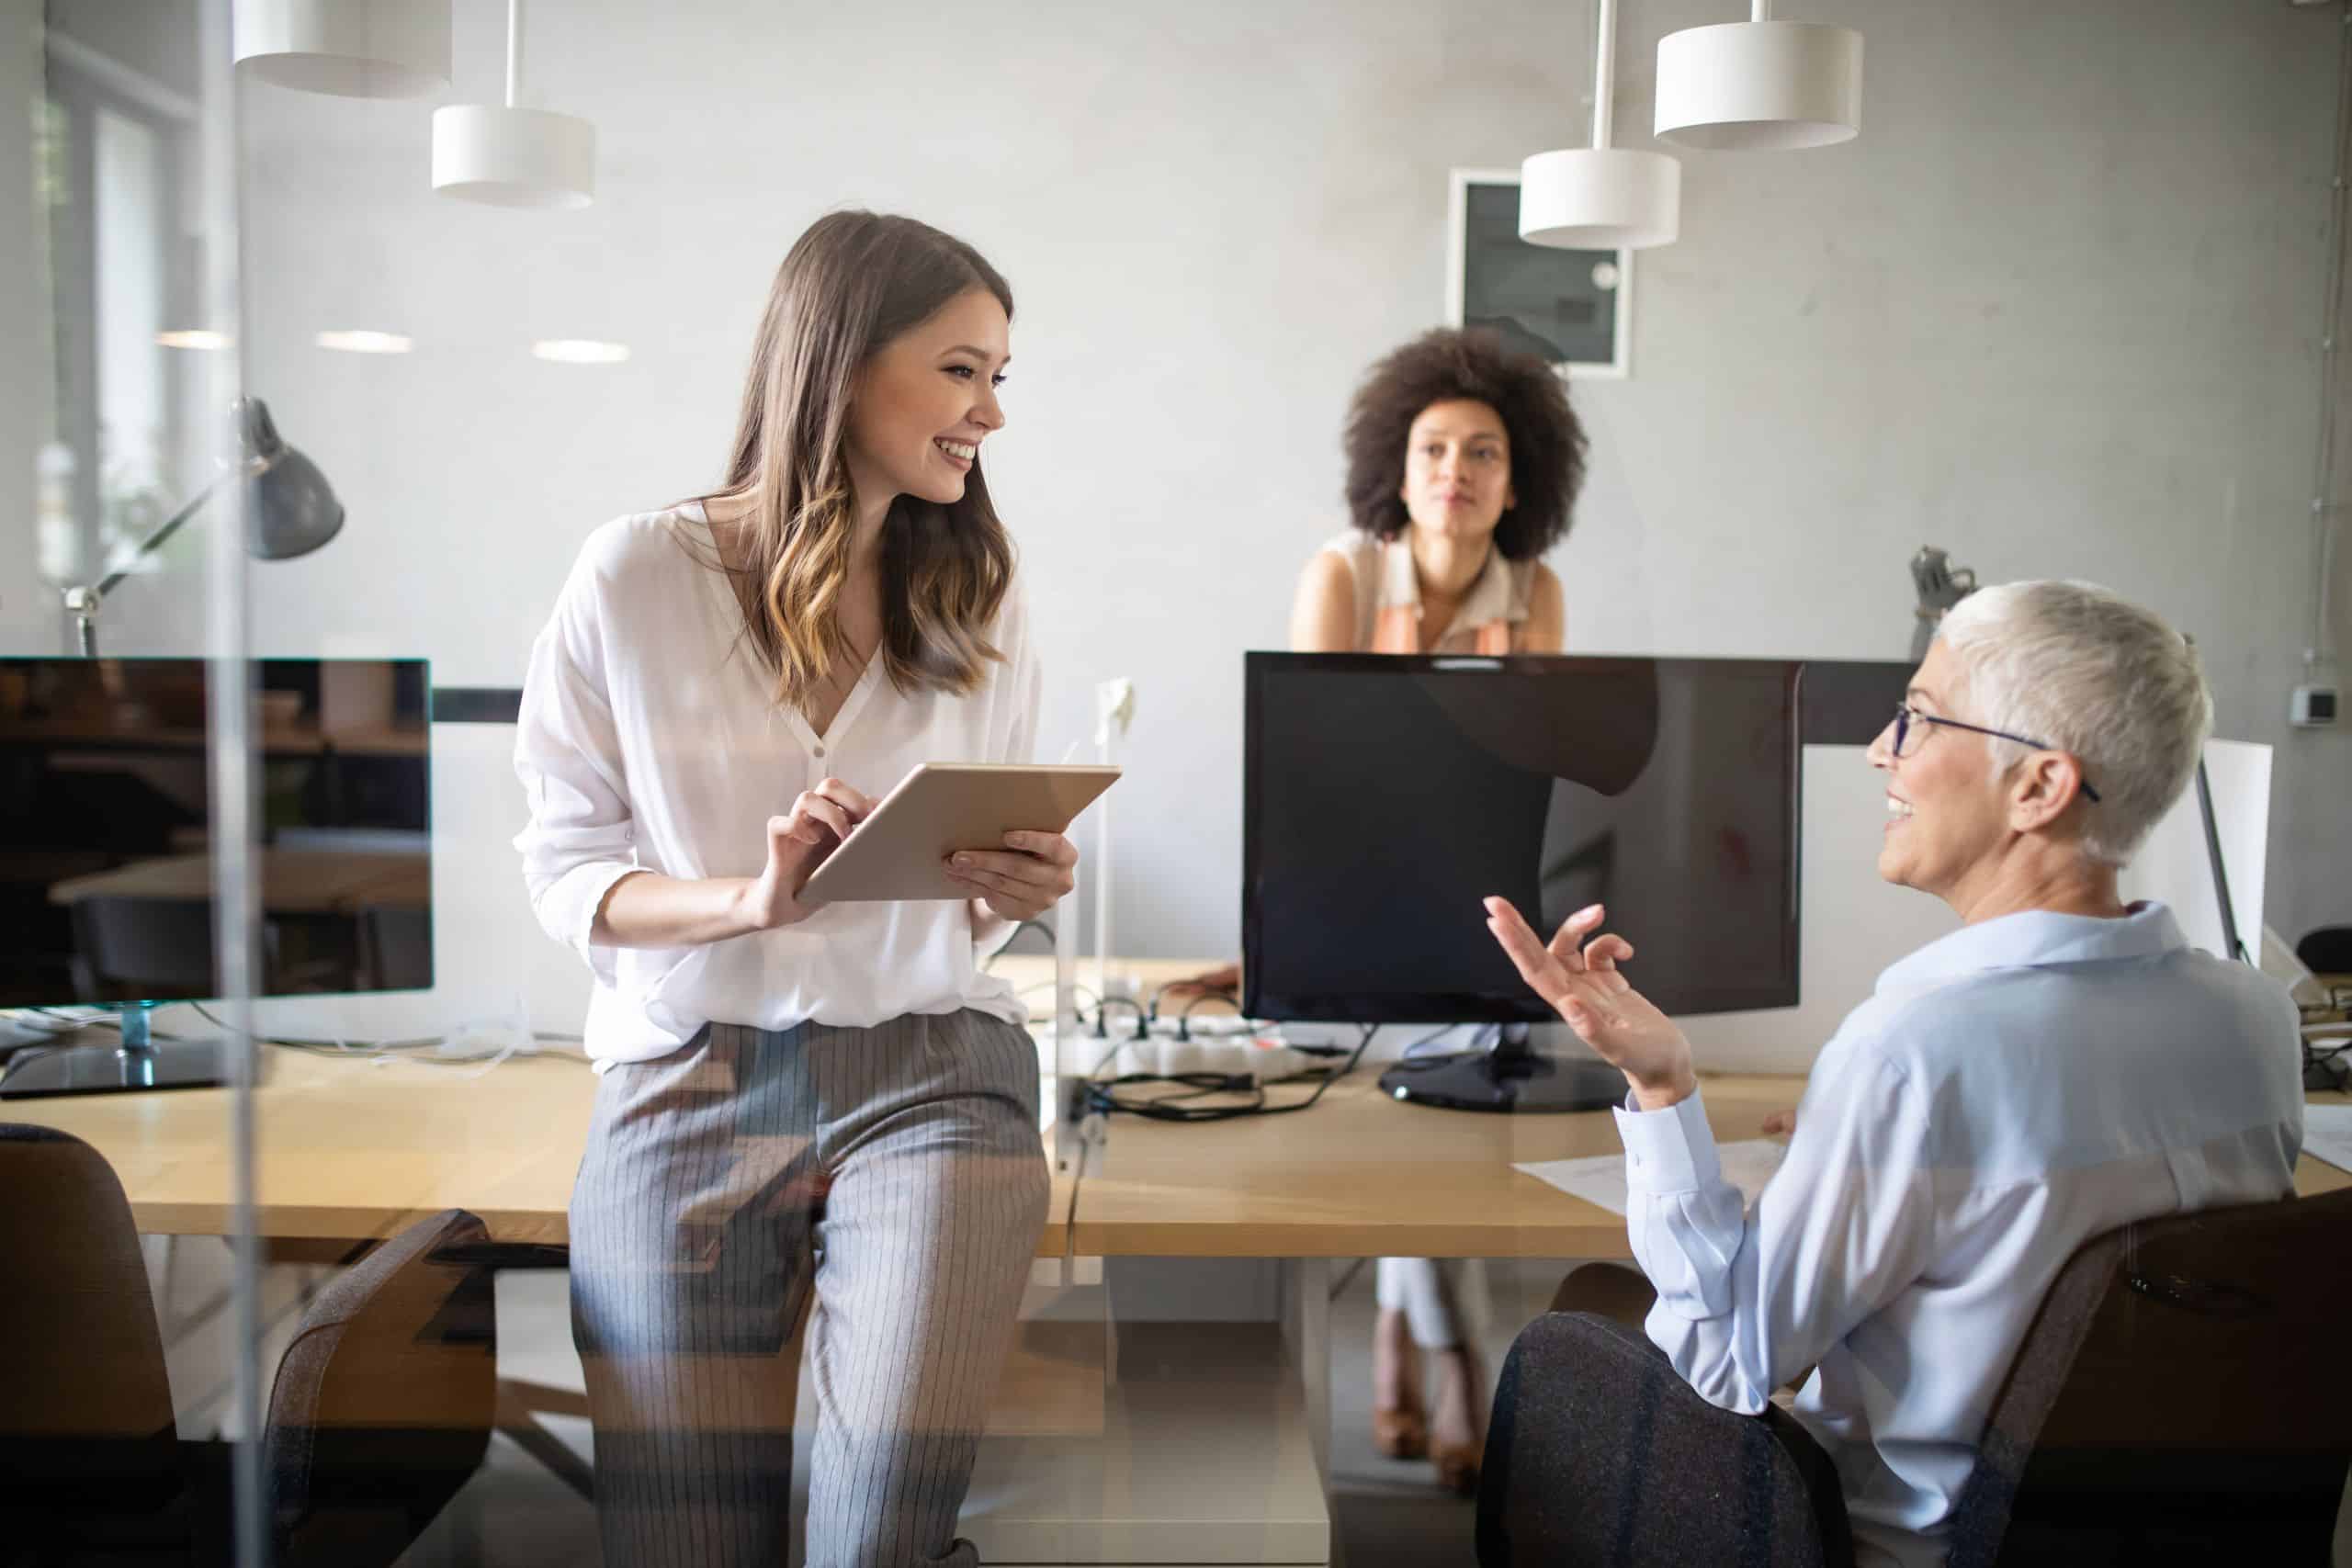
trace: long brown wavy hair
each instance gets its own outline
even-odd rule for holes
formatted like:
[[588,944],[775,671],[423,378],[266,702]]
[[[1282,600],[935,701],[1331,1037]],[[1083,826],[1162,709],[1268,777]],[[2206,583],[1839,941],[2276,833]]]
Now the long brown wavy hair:
[[[851,567],[856,513],[845,452],[848,418],[856,376],[872,355],[968,289],[987,288],[1011,319],[1014,301],[1006,280],[969,244],[910,218],[845,210],[819,219],[793,245],[775,275],[753,350],[724,485],[703,500],[751,502],[737,525],[735,559],[713,563],[729,575],[744,615],[746,638],[775,673],[777,704],[800,708],[830,671],[857,657],[839,624],[837,606]],[[899,692],[972,693],[1003,655],[987,638],[1012,581],[1014,552],[976,463],[959,501],[945,506],[900,495],[883,524],[879,561],[884,670]]]

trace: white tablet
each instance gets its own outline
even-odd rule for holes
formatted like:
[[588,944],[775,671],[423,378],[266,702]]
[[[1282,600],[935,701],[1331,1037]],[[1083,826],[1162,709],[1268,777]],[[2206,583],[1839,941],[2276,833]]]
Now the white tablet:
[[855,901],[964,899],[971,891],[948,877],[944,862],[960,850],[1005,850],[1004,835],[1014,830],[1062,834],[1080,812],[1120,777],[1120,769],[1107,766],[924,763],[912,770],[819,866],[800,890],[800,901],[811,905]]

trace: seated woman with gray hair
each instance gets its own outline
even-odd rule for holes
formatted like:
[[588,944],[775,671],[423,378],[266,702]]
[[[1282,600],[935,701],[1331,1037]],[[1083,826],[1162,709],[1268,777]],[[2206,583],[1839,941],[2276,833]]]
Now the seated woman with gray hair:
[[[1524,978],[1630,1085],[1617,1120],[1626,1151],[1632,1250],[1656,1293],[1640,1334],[1602,1317],[1553,1314],[1523,1332],[1505,1376],[1506,1400],[1532,1414],[1521,1431],[1499,1411],[1480,1500],[1481,1562],[1566,1561],[1578,1541],[1616,1541],[1615,1561],[1735,1562],[1769,1523],[1732,1498],[1700,1499],[1676,1488],[1677,1457],[1742,1441],[1777,1388],[1803,1378],[1792,1410],[1812,1443],[1789,1446],[1837,1517],[1820,1520],[1825,1542],[1849,1534],[1855,1562],[1937,1564],[1946,1556],[1941,1530],[1971,1473],[1988,1409],[2052,1279],[2084,1242],[2131,1222],[2202,1207],[2273,1200],[2290,1194],[2304,1116],[2294,1005],[2256,970],[2191,950],[2165,906],[2121,902],[2117,874],[2191,779],[2211,716],[2195,650],[2155,615],[2091,584],[2040,581],[1985,589],[1953,608],[1869,759],[1888,783],[1880,875],[1946,900],[1964,926],[1887,969],[1815,1059],[1783,1162],[1750,1213],[1723,1177],[1686,1039],[1628,977],[1635,949],[1594,906],[1571,917],[1547,945],[1504,899],[1488,900],[1489,925]],[[1642,1409],[1577,1398],[1604,1370],[1661,1356],[1681,1381]]]

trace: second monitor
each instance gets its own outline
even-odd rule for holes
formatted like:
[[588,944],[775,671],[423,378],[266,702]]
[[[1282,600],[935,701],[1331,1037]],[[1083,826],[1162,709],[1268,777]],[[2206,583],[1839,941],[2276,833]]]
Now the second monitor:
[[[1800,664],[1795,661],[1638,658],[1479,658],[1251,653],[1246,675],[1243,1008],[1252,1017],[1372,1023],[1530,1023],[1552,1019],[1486,931],[1481,899],[1506,896],[1546,935],[1575,910],[1598,901],[1639,953],[1628,970],[1645,994],[1670,1014],[1793,1006],[1797,994]],[[1557,1063],[1510,1046],[1444,1068],[1393,1070],[1382,1082],[1400,1098],[1481,1110],[1566,1110],[1622,1100],[1623,1080],[1596,1064]]]

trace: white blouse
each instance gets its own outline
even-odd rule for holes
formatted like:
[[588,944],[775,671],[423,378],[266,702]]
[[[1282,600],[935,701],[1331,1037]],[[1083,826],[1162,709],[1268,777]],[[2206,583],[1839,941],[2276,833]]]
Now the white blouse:
[[708,1021],[783,1030],[804,1021],[850,1027],[972,1008],[1019,1024],[1026,1013],[1007,980],[981,974],[971,905],[962,901],[839,903],[787,927],[688,948],[625,948],[593,943],[592,926],[611,886],[635,869],[686,879],[758,875],[765,864],[767,820],[829,775],[878,798],[920,762],[1032,761],[1042,682],[1017,582],[989,638],[1006,659],[970,696],[898,693],[875,658],[822,737],[774,700],[773,678],[751,648],[733,591],[718,570],[707,515],[691,504],[608,522],[588,537],[532,654],[521,703],[515,763],[529,797],[531,823],[516,839],[534,909],[548,933],[580,953],[594,976],[584,1039],[596,1063],[643,1061],[680,1048]]

